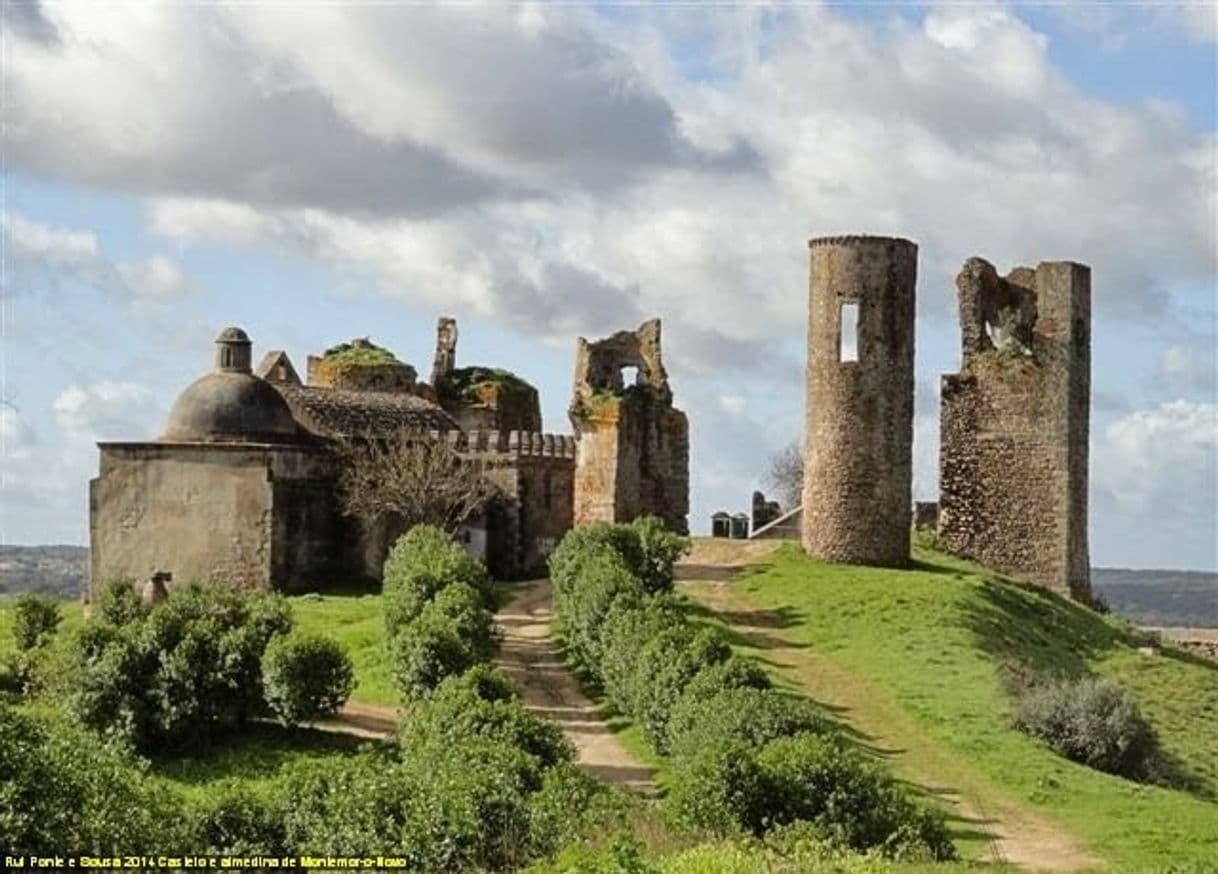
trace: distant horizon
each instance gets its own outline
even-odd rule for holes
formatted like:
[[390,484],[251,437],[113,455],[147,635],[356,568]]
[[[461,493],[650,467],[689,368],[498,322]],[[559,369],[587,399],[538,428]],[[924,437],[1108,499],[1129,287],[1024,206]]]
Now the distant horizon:
[[[1151,567],[1143,568],[1090,565],[1090,571],[1131,571],[1141,573],[1182,573],[1218,576],[1218,569]],[[35,549],[40,548],[68,548],[89,550],[89,545],[66,543],[0,543],[0,550],[12,547]],[[705,537],[709,539],[710,535],[695,533],[691,537]]]

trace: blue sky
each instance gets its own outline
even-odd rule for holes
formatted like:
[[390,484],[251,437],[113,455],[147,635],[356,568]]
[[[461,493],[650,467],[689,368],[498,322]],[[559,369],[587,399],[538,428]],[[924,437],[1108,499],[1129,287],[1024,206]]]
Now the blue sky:
[[28,4],[4,6],[3,412],[0,416],[0,543],[87,542],[87,479],[96,468],[95,440],[153,438],[178,391],[209,367],[211,337],[226,323],[244,326],[261,352],[284,347],[296,362],[336,342],[367,334],[427,374],[437,316],[456,315],[461,330],[458,361],[511,367],[540,387],[547,430],[565,432],[575,336],[599,337],[659,314],[676,400],[692,417],[694,530],[717,508],[744,508],[773,451],[800,437],[807,236],[841,231],[901,234],[920,243],[916,492],[936,493],[937,378],[959,364],[952,275],[967,256],[983,255],[1001,269],[1051,259],[1083,260],[1094,268],[1091,557],[1096,565],[1218,568],[1218,357],[1215,249],[1215,7],[1211,4],[663,6],[247,6]]

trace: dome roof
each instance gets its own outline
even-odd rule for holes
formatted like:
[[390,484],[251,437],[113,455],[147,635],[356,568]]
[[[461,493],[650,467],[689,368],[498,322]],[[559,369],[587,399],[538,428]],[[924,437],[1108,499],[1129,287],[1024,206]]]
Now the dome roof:
[[206,441],[284,442],[299,438],[300,430],[284,398],[267,382],[248,373],[228,372],[213,372],[196,381],[184,390],[172,408],[162,440],[187,442]]

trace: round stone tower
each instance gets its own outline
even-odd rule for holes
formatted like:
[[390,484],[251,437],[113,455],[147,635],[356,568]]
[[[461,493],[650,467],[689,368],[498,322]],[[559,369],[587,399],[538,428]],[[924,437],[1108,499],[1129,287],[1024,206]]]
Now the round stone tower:
[[896,566],[908,564],[911,517],[915,296],[917,245],[907,239],[872,236],[837,236],[812,239],[806,383],[805,462],[802,539],[805,549],[813,556],[836,562]]

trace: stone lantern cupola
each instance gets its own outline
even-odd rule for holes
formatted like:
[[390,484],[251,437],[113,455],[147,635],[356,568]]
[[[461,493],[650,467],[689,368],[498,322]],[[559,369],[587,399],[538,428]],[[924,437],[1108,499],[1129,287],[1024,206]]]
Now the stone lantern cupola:
[[252,370],[252,344],[247,334],[241,328],[229,326],[223,329],[216,338],[216,358],[215,371],[220,372],[250,374]]

